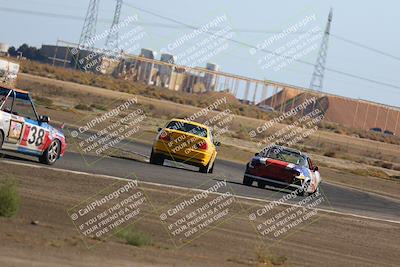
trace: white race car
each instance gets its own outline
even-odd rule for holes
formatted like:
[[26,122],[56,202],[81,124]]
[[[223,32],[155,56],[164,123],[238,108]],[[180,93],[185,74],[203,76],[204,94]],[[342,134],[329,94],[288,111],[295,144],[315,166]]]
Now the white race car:
[[38,157],[40,162],[49,165],[53,164],[65,153],[67,146],[64,134],[59,130],[49,125],[49,118],[46,116],[38,116],[34,105],[28,92],[21,90],[4,86],[0,86],[0,148],[6,150],[14,151],[20,153]]

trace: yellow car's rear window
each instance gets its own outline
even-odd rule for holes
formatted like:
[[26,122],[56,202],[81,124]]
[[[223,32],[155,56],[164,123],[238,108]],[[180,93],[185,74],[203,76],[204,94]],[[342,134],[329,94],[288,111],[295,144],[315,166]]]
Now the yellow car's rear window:
[[179,121],[172,121],[170,122],[169,122],[166,128],[176,130],[193,134],[203,137],[207,137],[207,129],[204,128],[199,126],[188,123],[183,122]]

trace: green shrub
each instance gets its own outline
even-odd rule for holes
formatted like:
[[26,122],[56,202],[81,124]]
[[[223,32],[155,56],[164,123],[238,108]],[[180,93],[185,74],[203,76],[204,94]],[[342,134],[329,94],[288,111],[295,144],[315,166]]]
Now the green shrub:
[[151,245],[152,241],[151,242],[151,237],[147,234],[139,231],[132,227],[128,227],[116,233],[116,236],[121,239],[126,240],[127,244],[140,247],[141,246],[146,246]]
[[264,247],[261,246],[256,248],[256,254],[257,260],[260,264],[268,266],[271,266],[271,264],[274,266],[279,266],[284,265],[287,260],[288,259],[284,256],[280,256],[271,254],[271,252]]
[[13,180],[7,179],[7,180],[1,183],[0,184],[0,216],[3,217],[11,217],[15,215],[18,211],[20,206],[20,199],[19,195],[17,191],[17,186],[15,181]]

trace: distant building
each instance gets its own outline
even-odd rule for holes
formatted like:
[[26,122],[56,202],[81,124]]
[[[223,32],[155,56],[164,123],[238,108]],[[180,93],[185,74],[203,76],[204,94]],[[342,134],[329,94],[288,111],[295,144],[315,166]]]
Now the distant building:
[[[213,91],[215,90],[216,80],[216,76],[215,74],[205,73],[204,80],[204,84],[206,91]],[[207,63],[206,65],[206,69],[208,70],[215,71],[219,71],[219,67],[217,64],[211,63]]]
[[9,45],[5,43],[0,43],[0,55],[3,56],[8,56]]
[[193,93],[197,93],[204,92],[206,91],[204,85],[203,81],[205,77],[196,73],[186,72],[185,75],[185,77],[182,83],[181,90],[186,92]]
[[6,60],[0,59],[0,83],[4,83],[11,86],[15,86],[15,84],[19,70],[20,67],[18,63],[16,63]]
[[[140,61],[138,68],[138,72],[139,76],[138,77],[138,81],[142,81],[149,85],[155,84],[155,73],[156,71],[154,67],[154,63],[152,62],[148,62],[142,61],[141,63]],[[154,51],[149,49],[142,48],[141,51],[140,56],[146,58],[146,59],[155,60],[157,52]]]
[[[42,45],[41,50],[42,54],[45,58],[46,63],[52,64],[52,65],[65,67],[76,68],[81,68],[87,71],[95,71],[97,67],[101,64],[100,58],[102,55],[99,51],[93,52],[88,50],[76,50],[76,47],[70,46],[46,45]],[[74,52],[78,51],[78,53]],[[89,65],[87,64],[92,63]]]
[[[172,74],[174,70],[175,69],[171,66],[165,65],[160,65],[158,69],[160,70],[158,71],[160,82],[160,86],[163,87],[170,88],[170,83]],[[167,53],[163,53],[160,57],[160,61],[170,64],[175,64],[176,60],[176,56]]]

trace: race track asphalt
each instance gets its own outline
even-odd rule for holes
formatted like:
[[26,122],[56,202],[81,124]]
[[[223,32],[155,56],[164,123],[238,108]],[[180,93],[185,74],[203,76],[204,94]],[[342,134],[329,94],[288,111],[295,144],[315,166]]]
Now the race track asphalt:
[[[242,181],[245,165],[223,160],[217,160],[215,166],[213,174],[203,174],[198,172],[196,168],[179,164],[179,166],[173,162],[167,161],[165,166],[152,165],[146,162],[110,157],[98,157],[91,155],[82,155],[78,153],[67,152],[64,157],[51,167],[62,169],[121,177],[136,177],[139,181],[143,181],[192,188],[206,189],[220,180],[226,180],[234,194],[241,196],[267,200],[277,200],[284,196],[288,192],[283,192],[276,189],[269,188],[263,189],[257,187],[255,182],[252,186],[243,186]],[[322,183],[321,187],[321,191],[324,195],[326,200],[318,207],[324,209],[370,217],[389,220],[400,221],[400,202],[395,200],[377,195],[327,183]],[[135,142],[135,143],[124,144],[124,149],[128,149],[144,155],[150,155],[151,146],[148,144]],[[7,153],[2,160],[27,163],[29,164],[40,165],[35,158],[33,158]]]

